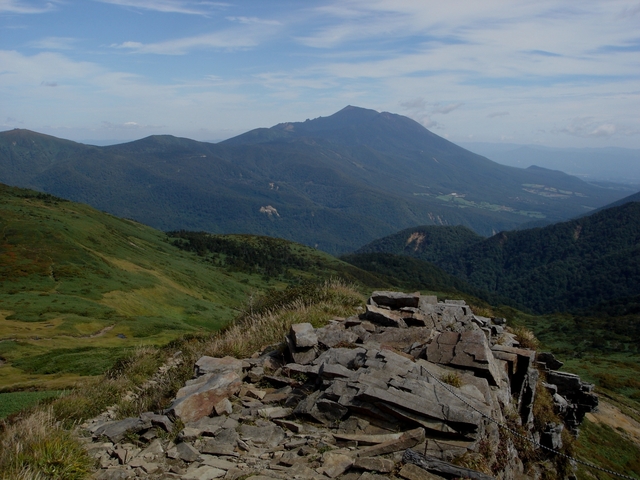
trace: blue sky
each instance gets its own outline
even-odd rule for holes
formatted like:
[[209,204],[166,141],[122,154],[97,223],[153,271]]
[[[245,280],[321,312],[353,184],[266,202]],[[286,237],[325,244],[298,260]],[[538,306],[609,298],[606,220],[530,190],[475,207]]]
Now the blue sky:
[[583,147],[617,146],[640,149],[640,1],[606,1],[386,0],[297,1],[285,0],[202,1],[178,0],[0,0],[0,129],[25,128],[79,141],[123,141],[165,133],[213,142],[254,128],[330,115],[348,104],[406,115],[454,142],[501,142]]

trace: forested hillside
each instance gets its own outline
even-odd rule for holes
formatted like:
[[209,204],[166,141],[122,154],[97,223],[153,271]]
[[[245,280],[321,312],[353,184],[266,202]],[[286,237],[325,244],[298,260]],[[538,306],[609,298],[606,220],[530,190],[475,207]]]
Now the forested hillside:
[[[508,298],[534,312],[578,311],[597,306],[612,311],[628,309],[627,300],[634,297],[640,289],[640,202],[630,202],[623,205],[600,211],[592,215],[544,227],[518,231],[503,232],[481,241],[469,235],[460,235],[464,231],[447,227],[423,227],[405,230],[393,236],[379,240],[359,249],[358,253],[379,252],[399,253],[431,261],[448,272],[476,287]],[[417,249],[416,238],[425,238]]]

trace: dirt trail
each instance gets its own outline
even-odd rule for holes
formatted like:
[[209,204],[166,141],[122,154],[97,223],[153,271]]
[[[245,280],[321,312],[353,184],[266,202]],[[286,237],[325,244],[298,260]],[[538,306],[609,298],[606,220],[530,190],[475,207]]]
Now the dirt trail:
[[640,423],[625,414],[617,407],[605,401],[600,396],[600,401],[598,407],[598,411],[596,412],[587,413],[586,416],[589,421],[596,423],[605,424],[614,429],[620,427],[626,431],[628,438],[640,446]]
[[86,336],[86,338],[94,338],[99,337],[103,335],[114,328],[115,326],[115,324],[108,326],[100,330],[99,332]]

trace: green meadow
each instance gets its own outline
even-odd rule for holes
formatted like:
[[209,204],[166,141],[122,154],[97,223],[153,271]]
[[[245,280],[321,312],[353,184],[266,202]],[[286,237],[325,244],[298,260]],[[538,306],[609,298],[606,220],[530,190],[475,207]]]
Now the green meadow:
[[[281,289],[290,284],[338,275],[358,274],[356,269],[328,255],[306,247],[282,241],[278,248],[297,260],[276,271],[257,268],[251,263],[225,262],[235,251],[228,245],[248,243],[247,237],[225,235],[228,255],[197,252],[175,246],[176,240],[159,231],[133,221],[114,217],[84,205],[66,201],[49,195],[0,185],[0,392],[36,387],[43,389],[61,389],[73,385],[79,378],[101,374],[132,349],[142,345],[162,345],[183,335],[215,331],[228,324],[251,297],[270,289]],[[263,236],[251,240],[258,251],[266,240]]]

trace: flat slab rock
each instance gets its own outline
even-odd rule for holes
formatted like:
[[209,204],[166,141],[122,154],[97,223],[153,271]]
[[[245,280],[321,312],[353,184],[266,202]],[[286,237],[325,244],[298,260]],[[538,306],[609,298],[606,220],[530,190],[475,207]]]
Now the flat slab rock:
[[409,294],[400,292],[390,291],[374,291],[371,295],[370,299],[374,305],[382,305],[397,309],[408,307],[418,308],[420,303],[420,294],[418,293]]

